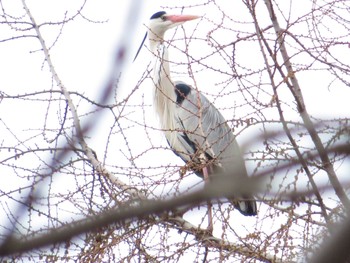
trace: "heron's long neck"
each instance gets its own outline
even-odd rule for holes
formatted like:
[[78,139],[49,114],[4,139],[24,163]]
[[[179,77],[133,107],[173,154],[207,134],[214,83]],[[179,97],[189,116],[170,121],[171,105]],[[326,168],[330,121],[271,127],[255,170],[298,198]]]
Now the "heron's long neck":
[[154,67],[154,72],[153,79],[155,88],[154,93],[154,104],[156,112],[159,116],[159,120],[161,124],[162,128],[169,131],[175,129],[174,120],[174,112],[176,105],[176,95],[174,89],[174,85],[172,81],[171,82],[168,54],[168,51],[165,45],[160,41],[151,41],[151,50],[155,56]]

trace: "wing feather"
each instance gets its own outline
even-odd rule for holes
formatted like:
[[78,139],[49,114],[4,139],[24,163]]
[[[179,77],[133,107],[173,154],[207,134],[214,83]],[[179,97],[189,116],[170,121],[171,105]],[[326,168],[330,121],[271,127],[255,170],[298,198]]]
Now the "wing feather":
[[[181,104],[177,104],[175,111],[176,118],[175,127],[177,135],[171,146],[183,160],[188,161],[201,162],[199,154],[204,153],[207,159],[213,159],[214,163],[228,171],[234,169],[239,172],[242,176],[246,176],[247,174],[243,158],[240,149],[230,128],[222,115],[208,99],[204,95],[192,88],[185,99],[181,99]],[[176,82],[175,84],[185,84],[182,82]]]

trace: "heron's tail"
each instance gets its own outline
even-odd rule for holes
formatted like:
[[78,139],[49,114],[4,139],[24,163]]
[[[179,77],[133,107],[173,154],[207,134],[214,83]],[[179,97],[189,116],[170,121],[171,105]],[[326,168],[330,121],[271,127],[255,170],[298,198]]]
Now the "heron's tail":
[[231,200],[232,203],[236,209],[240,211],[240,213],[244,215],[245,216],[253,216],[257,215],[257,207],[256,202],[253,197],[248,197],[244,196],[246,197],[240,198],[240,200]]

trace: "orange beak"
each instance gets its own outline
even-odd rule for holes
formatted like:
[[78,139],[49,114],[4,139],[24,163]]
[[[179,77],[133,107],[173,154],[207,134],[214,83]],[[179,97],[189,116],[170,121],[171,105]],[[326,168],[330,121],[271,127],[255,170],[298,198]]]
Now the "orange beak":
[[200,18],[200,16],[190,15],[166,15],[167,19],[174,23],[184,22],[189,21]]

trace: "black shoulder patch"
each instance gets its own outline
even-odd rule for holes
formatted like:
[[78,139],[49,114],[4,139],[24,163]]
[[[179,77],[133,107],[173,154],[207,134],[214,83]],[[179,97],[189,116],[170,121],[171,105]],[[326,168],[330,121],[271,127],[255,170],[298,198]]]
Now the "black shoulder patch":
[[160,17],[166,14],[166,12],[164,11],[161,11],[157,12],[150,17],[151,21],[153,19],[161,18]]
[[176,99],[176,103],[180,105],[181,105],[184,100],[186,97],[191,91],[191,87],[183,83],[179,83],[175,85],[175,92],[177,97]]

